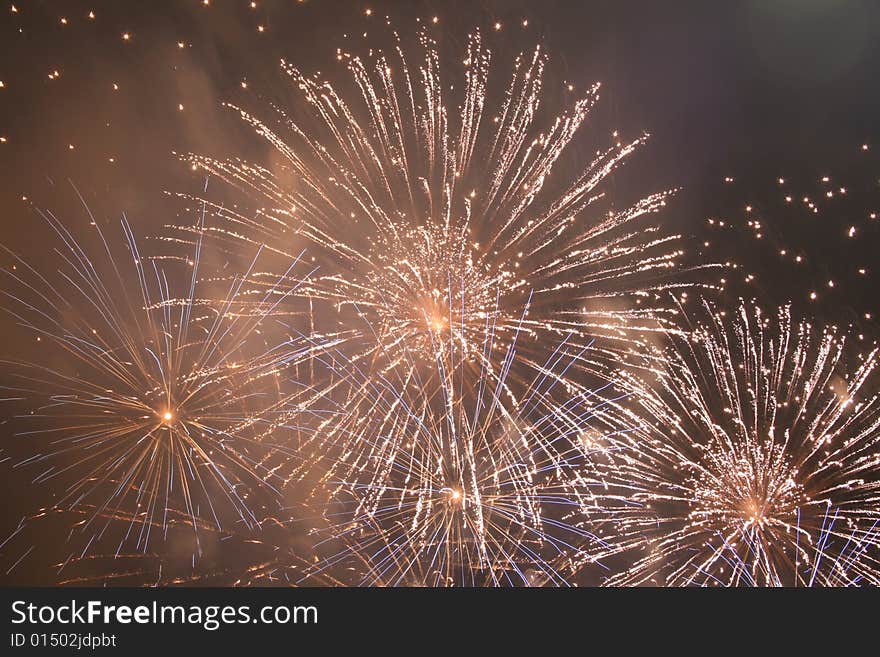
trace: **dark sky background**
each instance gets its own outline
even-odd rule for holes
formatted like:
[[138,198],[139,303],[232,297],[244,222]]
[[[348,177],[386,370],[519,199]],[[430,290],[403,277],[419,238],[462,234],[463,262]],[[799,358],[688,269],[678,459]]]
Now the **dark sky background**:
[[[772,303],[794,302],[796,310],[837,322],[856,323],[868,336],[876,336],[873,317],[880,312],[872,272],[880,239],[880,221],[869,217],[880,210],[878,115],[880,108],[880,3],[868,0],[616,1],[458,1],[368,2],[260,0],[254,10],[246,0],[217,0],[77,2],[31,0],[3,1],[0,13],[0,241],[39,262],[41,228],[30,203],[82,220],[67,181],[75,183],[102,222],[116,222],[123,211],[141,233],[157,233],[179,209],[164,192],[194,192],[203,182],[171,153],[194,152],[220,157],[237,154],[258,162],[266,157],[265,145],[219,103],[228,99],[256,108],[267,99],[294,99],[278,66],[279,58],[332,75],[336,46],[355,49],[387,14],[400,32],[414,32],[418,19],[440,18],[435,31],[443,51],[458,53],[470,29],[486,30],[491,48],[503,59],[540,42],[550,51],[548,82],[568,81],[581,90],[597,80],[603,82],[603,99],[587,126],[606,135],[615,128],[632,137],[646,130],[653,138],[614,178],[610,193],[628,197],[675,187],[682,188],[663,220],[691,237],[697,259],[739,263],[729,274],[728,296],[754,295]],[[575,162],[589,154],[588,134],[571,155]],[[5,524],[18,522],[11,509]]]

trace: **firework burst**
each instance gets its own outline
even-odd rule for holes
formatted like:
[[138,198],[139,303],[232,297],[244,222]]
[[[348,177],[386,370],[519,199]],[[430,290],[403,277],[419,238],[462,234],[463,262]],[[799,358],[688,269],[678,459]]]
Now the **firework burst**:
[[[492,92],[491,54],[479,32],[469,36],[458,74],[448,75],[437,46],[426,32],[419,33],[419,60],[414,66],[395,33],[389,50],[374,49],[366,59],[338,50],[337,59],[345,65],[354,83],[339,87],[283,62],[283,67],[303,99],[305,108],[275,109],[275,119],[262,119],[239,107],[232,106],[276,151],[282,166],[276,171],[238,160],[187,156],[193,167],[219,177],[263,206],[253,214],[226,203],[212,205],[217,222],[205,229],[234,249],[243,241],[263,245],[289,259],[291,244],[309,242],[332,274],[314,279],[306,292],[315,300],[350,309],[367,321],[360,356],[382,360],[380,368],[397,366],[408,357],[434,360],[429,347],[443,348],[449,341],[430,337],[449,333],[461,345],[475,345],[490,313],[499,336],[521,333],[520,357],[540,361],[539,349],[530,350],[525,342],[547,334],[587,342],[598,335],[604,338],[582,366],[601,371],[599,364],[630,348],[639,333],[658,330],[667,312],[662,291],[693,286],[678,264],[682,253],[681,237],[665,232],[649,218],[665,205],[668,192],[655,193],[621,209],[602,190],[609,176],[646,138],[623,142],[617,134],[572,176],[566,177],[560,163],[599,97],[598,84],[553,120],[543,120],[545,52],[541,47],[518,57],[504,92]],[[519,311],[530,297],[532,316],[523,322]],[[350,332],[353,321],[340,316],[341,331]]]
[[594,511],[601,482],[591,477],[594,459],[604,460],[606,454],[583,436],[594,436],[596,442],[609,431],[595,412],[605,402],[594,392],[569,380],[566,373],[587,357],[586,348],[563,341],[540,366],[532,369],[524,394],[512,396],[504,382],[516,360],[516,340],[503,349],[500,372],[487,373],[495,343],[494,326],[487,324],[478,347],[486,353],[477,370],[467,365],[465,349],[452,345],[435,360],[437,387],[400,385],[397,379],[371,375],[363,386],[355,386],[370,400],[347,399],[351,413],[334,418],[332,432],[321,429],[322,463],[308,469],[326,472],[312,494],[324,511],[325,526],[316,532],[321,538],[316,550],[323,555],[308,575],[347,572],[357,585],[490,586],[570,585],[578,568],[603,547],[601,528],[589,526],[582,513]]
[[841,581],[841,564],[858,571],[861,581],[877,581],[876,524],[880,518],[877,443],[880,438],[880,407],[870,382],[877,367],[877,349],[861,355],[855,368],[847,368],[848,332],[791,320],[789,309],[783,307],[775,318],[765,316],[757,307],[742,304],[733,317],[705,302],[705,319],[696,322],[689,337],[673,336],[654,381],[624,371],[633,404],[617,407],[635,429],[619,442],[613,474],[625,503],[614,510],[619,545],[638,552],[632,568],[610,579],[611,584],[835,585]]
[[[8,402],[25,406],[17,421],[21,426],[17,448],[26,450],[15,466],[38,468],[34,483],[52,483],[55,508],[90,511],[85,521],[77,524],[89,544],[122,518],[130,519],[119,538],[118,551],[131,540],[137,550],[147,551],[151,532],[168,526],[169,517],[188,516],[192,529],[229,522],[257,523],[247,499],[258,490],[272,491],[274,475],[263,462],[281,447],[257,438],[263,426],[294,397],[307,392],[307,386],[282,394],[283,378],[320,349],[306,339],[277,334],[266,299],[246,287],[247,272],[236,280],[220,301],[207,301],[201,296],[205,283],[199,280],[200,243],[187,261],[163,266],[141,256],[128,223],[122,220],[125,250],[116,254],[93,217],[90,223],[100,245],[92,255],[52,213],[40,212],[59,240],[57,271],[45,275],[9,251],[15,263],[3,271],[5,308],[20,326],[38,341],[40,356],[31,362],[5,361]],[[173,266],[185,267],[184,275],[165,273]],[[295,266],[295,261],[284,279],[288,290]],[[172,286],[172,281],[186,282],[179,290]]]

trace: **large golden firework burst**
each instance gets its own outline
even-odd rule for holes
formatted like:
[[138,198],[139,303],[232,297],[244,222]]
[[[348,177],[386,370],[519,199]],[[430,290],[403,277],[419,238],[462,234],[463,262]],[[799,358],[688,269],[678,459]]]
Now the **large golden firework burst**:
[[[597,84],[555,118],[546,119],[544,72],[548,57],[542,47],[518,57],[506,87],[493,92],[492,54],[478,31],[469,37],[464,55],[447,65],[432,37],[422,30],[415,55],[407,54],[396,33],[386,48],[373,48],[365,58],[339,50],[337,56],[352,78],[337,84],[282,63],[302,102],[255,113],[232,106],[273,147],[278,164],[272,169],[235,159],[186,156],[195,169],[219,176],[240,193],[237,204],[213,203],[214,221],[205,229],[233,249],[243,242],[260,244],[288,259],[305,241],[323,269],[306,293],[336,309],[353,309],[360,320],[341,314],[338,330],[358,344],[353,354],[378,361],[379,370],[425,353],[430,364],[434,349],[445,348],[447,335],[463,345],[475,344],[490,314],[500,338],[520,333],[520,359],[540,359],[541,336],[576,337],[583,344],[602,336],[584,366],[596,371],[631,347],[645,331],[657,331],[670,310],[662,292],[694,286],[696,277],[678,264],[683,251],[680,236],[665,231],[650,219],[665,205],[668,192],[655,193],[623,207],[605,193],[608,178],[646,138],[624,141],[616,134],[572,175],[561,163],[600,96]],[[530,298],[531,316],[524,320],[520,310]],[[243,209],[247,197],[258,210]]]

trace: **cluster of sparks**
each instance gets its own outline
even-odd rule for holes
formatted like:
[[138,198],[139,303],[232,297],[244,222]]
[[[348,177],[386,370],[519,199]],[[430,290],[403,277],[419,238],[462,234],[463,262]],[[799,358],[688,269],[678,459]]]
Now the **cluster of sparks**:
[[[425,31],[418,34],[423,57],[412,67],[398,39],[388,53],[376,49],[367,60],[339,50],[337,57],[352,75],[352,99],[321,78],[307,75],[285,62],[283,68],[301,94],[311,120],[299,123],[281,109],[264,120],[239,107],[232,107],[276,150],[283,164],[274,172],[248,162],[186,156],[193,169],[215,175],[259,202],[259,211],[251,214],[216,204],[210,233],[231,249],[244,244],[267,244],[284,259],[291,256],[285,245],[303,242],[332,273],[315,278],[309,296],[339,309],[350,308],[367,321],[372,344],[363,350],[366,358],[381,344],[382,356],[391,367],[428,341],[427,334],[450,332],[461,345],[471,344],[491,311],[499,334],[553,335],[557,339],[576,333],[582,343],[603,336],[595,355],[612,359],[636,341],[640,332],[660,331],[668,311],[657,301],[671,291],[695,287],[695,276],[682,276],[680,235],[664,233],[651,219],[666,203],[668,192],[656,193],[618,209],[602,189],[610,175],[646,138],[624,142],[615,131],[609,147],[598,150],[572,180],[558,172],[560,161],[599,98],[598,84],[565,113],[547,122],[541,110],[546,55],[541,48],[517,58],[500,107],[489,106],[491,53],[478,32],[468,39],[461,80],[445,80],[436,45]],[[536,318],[521,321],[521,309],[530,295]],[[348,332],[353,321],[340,320]]]
[[383,376],[373,377],[366,386],[372,405],[369,413],[359,411],[334,432],[347,438],[344,445],[329,444],[321,494],[327,524],[317,532],[321,557],[305,577],[344,567],[355,574],[354,585],[566,585],[580,562],[591,559],[592,548],[603,544],[600,534],[571,520],[595,505],[594,482],[583,476],[595,454],[579,439],[588,428],[598,433],[612,431],[594,411],[605,404],[598,392],[575,385],[564,373],[586,358],[588,350],[564,341],[547,354],[547,362],[520,375],[530,378],[522,393],[514,397],[506,392],[509,371],[526,363],[517,361],[515,338],[503,350],[500,372],[492,373],[495,325],[487,324],[479,346],[485,352],[474,387],[474,372],[465,364],[466,352],[453,346],[433,363],[439,385],[406,387]]
[[[28,402],[18,421],[25,425],[18,434],[30,442],[32,454],[15,464],[40,468],[32,483],[53,485],[56,506],[76,511],[89,507],[90,515],[80,528],[93,540],[123,513],[131,519],[119,538],[118,552],[132,544],[136,549],[149,550],[151,529],[166,530],[169,514],[184,514],[194,530],[205,521],[221,526],[228,511],[248,526],[258,524],[246,501],[252,488],[272,487],[272,474],[261,462],[276,448],[259,439],[260,427],[280,410],[280,376],[319,350],[305,338],[289,337],[279,342],[271,341],[272,313],[241,312],[254,304],[243,285],[246,276],[237,278],[221,299],[208,301],[198,296],[205,284],[199,280],[201,244],[183,264],[187,278],[142,257],[128,223],[122,220],[124,250],[116,253],[94,220],[89,222],[100,246],[91,254],[52,213],[40,212],[59,240],[57,255],[62,264],[54,277],[48,278],[10,251],[14,264],[4,272],[4,306],[19,326],[36,336],[46,361],[6,361],[8,403]],[[171,281],[182,281],[185,287],[173,290]],[[296,293],[287,276],[288,294]]]
[[[622,504],[607,509],[618,525],[621,542],[638,555],[631,569],[610,579],[615,584],[804,586],[877,583],[876,558],[866,547],[875,543],[878,520],[880,400],[875,390],[877,350],[864,354],[856,368],[844,367],[847,332],[793,321],[788,308],[782,308],[776,317],[765,317],[759,307],[742,304],[730,319],[705,302],[688,337],[673,337],[651,379],[623,372],[634,403],[617,406],[636,428],[617,444],[615,466],[607,472],[612,487],[623,489]],[[863,558],[850,559],[853,550]]]
[[[854,319],[869,321],[876,312],[871,296],[864,292],[872,277],[870,241],[876,233],[880,182],[874,174],[874,151],[868,142],[849,146],[842,158],[845,166],[829,164],[822,167],[809,167],[810,176],[799,170],[798,175],[783,174],[764,181],[725,176],[722,193],[734,195],[728,211],[706,219],[708,231],[725,236],[716,243],[731,243],[739,236],[755,245],[766,259],[776,261],[787,282],[798,287],[800,298],[820,307],[827,301],[852,305]],[[751,286],[773,284],[748,267],[739,264],[743,282]],[[816,243],[824,245],[822,251],[812,247]]]
[[[57,272],[44,274],[10,251],[2,304],[17,324],[40,341],[41,358],[5,363],[6,403],[26,408],[11,420],[20,430],[13,467],[34,470],[33,483],[52,488],[54,500],[32,518],[70,513],[84,539],[64,565],[137,562],[133,571],[65,577],[67,583],[142,576],[156,563],[159,584],[204,581],[195,564],[208,539],[258,546],[251,564],[223,571],[224,582],[417,586],[573,585],[590,569],[611,585],[854,585],[879,582],[880,404],[874,391],[878,352],[854,353],[846,330],[793,320],[787,307],[771,318],[745,303],[730,314],[706,300],[697,316],[682,310],[687,299],[724,289],[715,265],[683,266],[684,241],[655,220],[671,194],[662,190],[619,208],[606,190],[609,178],[646,139],[613,137],[567,177],[563,163],[600,95],[598,84],[547,121],[543,47],[518,56],[507,82],[494,79],[493,55],[479,31],[469,36],[461,60],[448,66],[427,29],[418,32],[417,59],[395,33],[389,49],[335,56],[350,77],[337,85],[281,62],[302,103],[258,112],[228,105],[274,149],[277,166],[188,154],[187,163],[241,197],[234,206],[201,194],[179,196],[200,209],[195,223],[174,223],[157,242],[172,252],[144,258],[125,220],[121,252],[92,219],[85,239],[49,212],[40,212],[59,240]],[[163,574],[162,547],[182,527],[193,537],[193,574]],[[204,252],[251,262],[239,272],[205,271]]]

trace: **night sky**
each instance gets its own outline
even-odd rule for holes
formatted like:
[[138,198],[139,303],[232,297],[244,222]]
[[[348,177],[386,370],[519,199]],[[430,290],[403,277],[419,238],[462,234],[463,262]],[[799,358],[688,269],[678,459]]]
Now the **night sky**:
[[[632,1],[464,1],[364,2],[275,0],[191,0],[154,2],[17,0],[0,5],[0,242],[40,263],[38,244],[45,230],[33,207],[50,207],[60,216],[83,219],[71,182],[103,224],[115,226],[123,213],[141,234],[157,234],[181,212],[174,194],[198,192],[205,182],[174,154],[195,152],[219,158],[238,156],[272,166],[269,149],[222,101],[257,107],[268,101],[285,105],[296,100],[278,64],[282,58],[307,71],[332,72],[336,47],[356,48],[386,15],[401,33],[438,17],[434,30],[441,47],[459,52],[470,29],[484,29],[491,48],[504,59],[541,42],[549,50],[548,86],[562,81],[581,89],[601,80],[603,97],[570,155],[576,158],[591,151],[590,130],[651,134],[649,142],[614,175],[610,192],[625,200],[650,191],[680,189],[663,214],[666,225],[685,234],[694,262],[727,262],[725,298],[755,297],[772,304],[792,303],[795,311],[858,328],[865,341],[876,339],[877,289],[880,213],[880,89],[880,4],[868,0]],[[27,496],[27,474],[4,475],[6,501]],[[9,534],[27,507],[7,502],[2,530]],[[34,578],[25,562],[8,577]],[[3,558],[13,562],[26,550],[20,544]]]

